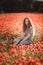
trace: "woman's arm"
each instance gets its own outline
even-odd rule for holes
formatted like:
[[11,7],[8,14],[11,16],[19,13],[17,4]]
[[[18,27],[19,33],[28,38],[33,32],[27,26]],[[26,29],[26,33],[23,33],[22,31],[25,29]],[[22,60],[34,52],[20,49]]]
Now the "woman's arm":
[[29,35],[23,39],[20,43],[21,43],[30,38],[31,34],[27,34]]
[[15,43],[17,44],[24,39],[24,36],[20,36],[22,37],[17,37],[17,39],[13,41],[17,41]]

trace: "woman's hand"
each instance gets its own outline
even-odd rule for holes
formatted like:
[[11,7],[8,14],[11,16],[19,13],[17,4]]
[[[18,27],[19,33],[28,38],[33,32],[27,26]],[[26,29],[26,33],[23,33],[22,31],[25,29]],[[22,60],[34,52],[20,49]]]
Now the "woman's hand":
[[24,36],[20,36],[22,37],[18,37],[13,40],[14,43],[17,44],[22,40],[23,40]]

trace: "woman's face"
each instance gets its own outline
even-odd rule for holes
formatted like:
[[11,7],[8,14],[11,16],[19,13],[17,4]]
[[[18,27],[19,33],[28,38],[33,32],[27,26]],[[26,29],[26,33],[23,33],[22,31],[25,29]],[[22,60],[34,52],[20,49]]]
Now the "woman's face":
[[28,27],[29,21],[28,19],[25,19],[25,23]]

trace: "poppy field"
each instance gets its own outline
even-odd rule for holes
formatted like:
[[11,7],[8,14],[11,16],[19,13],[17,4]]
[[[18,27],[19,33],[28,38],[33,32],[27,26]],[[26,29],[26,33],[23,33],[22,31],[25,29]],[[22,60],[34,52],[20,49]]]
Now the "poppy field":
[[33,44],[27,45],[22,45],[8,44],[1,44],[0,42],[0,65],[43,65],[43,42],[38,42]]
[[[29,14],[25,13],[27,14],[23,13],[25,14],[21,13],[23,14],[5,14],[1,15],[0,13],[0,65],[43,65],[43,17],[42,19],[43,15],[42,13],[42,15],[40,14]],[[35,35],[32,39],[32,43],[28,45],[21,45],[23,44],[18,45],[14,44],[13,41],[13,40],[15,37],[23,35],[22,25],[23,21],[24,18],[27,17],[27,16],[31,18],[33,22],[35,29]]]

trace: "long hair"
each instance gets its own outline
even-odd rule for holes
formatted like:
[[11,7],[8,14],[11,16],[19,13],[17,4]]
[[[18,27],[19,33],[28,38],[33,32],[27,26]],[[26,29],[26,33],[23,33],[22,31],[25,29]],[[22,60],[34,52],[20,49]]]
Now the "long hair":
[[27,28],[27,25],[25,24],[25,20],[28,19],[29,24],[28,22],[28,28],[30,28],[30,26],[33,27],[33,37],[35,35],[35,31],[34,26],[31,19],[32,18],[24,18],[23,25],[23,32],[25,32]]

